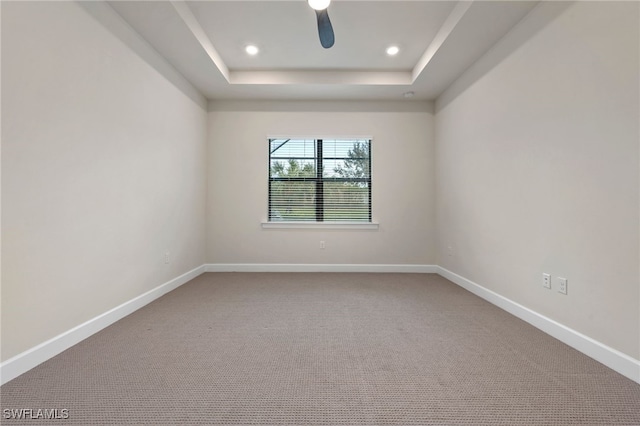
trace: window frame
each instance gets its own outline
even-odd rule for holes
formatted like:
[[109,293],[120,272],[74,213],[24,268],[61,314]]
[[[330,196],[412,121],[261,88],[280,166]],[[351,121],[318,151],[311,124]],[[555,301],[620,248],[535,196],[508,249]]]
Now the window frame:
[[[358,229],[378,229],[378,224],[373,221],[372,162],[372,146],[373,138],[369,136],[325,137],[267,137],[268,161],[268,191],[267,220],[261,223],[263,228],[298,228],[347,229],[351,228]],[[287,181],[315,182],[315,220],[274,220],[272,204],[272,182]],[[367,220],[325,220],[324,209],[324,184],[336,182],[363,182],[367,184],[368,208]],[[314,177],[271,177],[271,164],[273,159],[271,149],[272,142],[279,139],[296,140],[313,140],[315,147],[314,157],[308,157],[303,159],[313,159],[316,172]],[[327,177],[323,176],[324,161],[341,160],[349,157],[324,157],[324,141],[347,140],[355,142],[359,140],[367,141],[368,148],[368,177],[359,178],[335,177]],[[299,159],[295,157],[275,157],[278,160]]]

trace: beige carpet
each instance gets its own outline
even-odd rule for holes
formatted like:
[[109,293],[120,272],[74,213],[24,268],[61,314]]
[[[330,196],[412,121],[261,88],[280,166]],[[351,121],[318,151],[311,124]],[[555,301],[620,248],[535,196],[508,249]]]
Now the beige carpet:
[[[193,424],[266,425],[640,425],[640,386],[436,275],[410,274],[209,274],[205,274],[0,388],[3,424],[125,424],[182,425]],[[4,409],[68,409],[67,420],[5,420]]]

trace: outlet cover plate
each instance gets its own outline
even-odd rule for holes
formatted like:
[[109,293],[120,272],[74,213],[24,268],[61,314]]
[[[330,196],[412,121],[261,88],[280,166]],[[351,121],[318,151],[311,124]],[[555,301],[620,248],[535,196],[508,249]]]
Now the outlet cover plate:
[[567,295],[568,291],[568,281],[566,278],[558,277],[558,291],[559,293]]

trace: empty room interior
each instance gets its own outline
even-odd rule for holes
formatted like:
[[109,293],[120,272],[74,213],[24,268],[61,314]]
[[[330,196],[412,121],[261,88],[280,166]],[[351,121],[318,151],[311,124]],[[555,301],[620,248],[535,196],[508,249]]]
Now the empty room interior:
[[1,423],[14,424],[493,425],[640,425],[640,3],[633,1],[400,1],[214,0],[210,1],[1,1],[1,20]]

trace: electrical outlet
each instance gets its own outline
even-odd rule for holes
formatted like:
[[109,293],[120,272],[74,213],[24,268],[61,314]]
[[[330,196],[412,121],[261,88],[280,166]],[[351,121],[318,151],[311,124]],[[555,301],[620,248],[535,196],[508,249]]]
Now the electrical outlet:
[[447,255],[451,257],[455,255],[454,254],[455,251],[453,246],[449,245],[447,248]]
[[559,293],[567,295],[568,293],[568,281],[566,278],[558,277],[558,291]]
[[166,251],[165,254],[165,264],[171,263],[170,262],[170,255],[169,251]]
[[320,249],[325,249],[325,241],[320,241]]
[[546,289],[551,289],[551,278],[550,274],[546,273],[543,273],[542,276],[542,283],[543,287],[548,288]]

